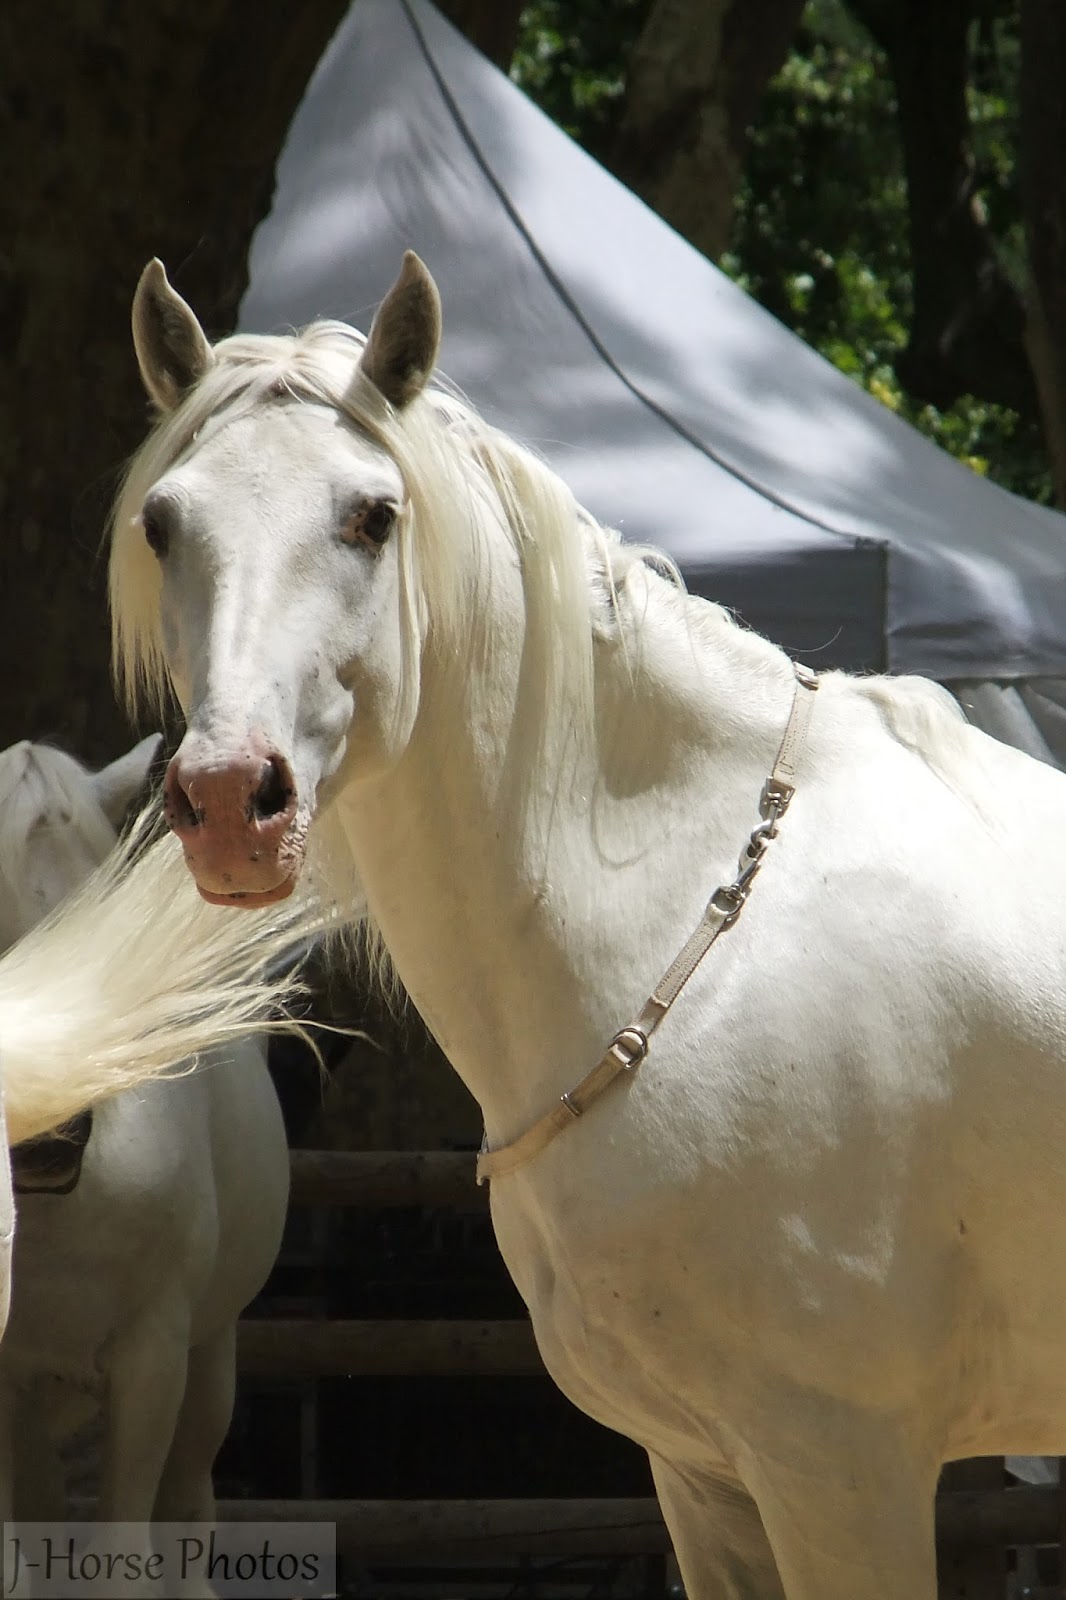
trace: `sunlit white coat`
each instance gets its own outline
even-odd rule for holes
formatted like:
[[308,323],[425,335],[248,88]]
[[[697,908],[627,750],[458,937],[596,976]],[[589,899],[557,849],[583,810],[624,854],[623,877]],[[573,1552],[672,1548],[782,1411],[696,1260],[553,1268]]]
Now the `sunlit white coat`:
[[[691,1600],[935,1600],[934,1487],[947,1457],[1066,1449],[1066,1368],[1059,1329],[1066,1296],[1066,778],[968,728],[945,694],[924,682],[823,677],[791,807],[749,902],[683,991],[642,1065],[531,1163],[491,1186],[494,1227],[553,1377],[581,1408],[646,1446]],[[190,728],[168,779],[169,812],[201,889],[220,901],[246,890],[260,903],[288,892],[307,848],[331,862],[345,894],[359,882],[402,982],[483,1109],[490,1147],[513,1140],[586,1073],[680,949],[715,885],[731,879],[790,711],[794,673],[783,653],[677,586],[581,513],[550,471],[427,383],[440,333],[432,280],[411,256],[366,341],[332,324],[291,339],[232,339],[213,350],[156,263],[144,276],[134,316],[139,356],[163,420],[134,467],[116,519],[112,580],[119,662],[130,684],[174,682]]]

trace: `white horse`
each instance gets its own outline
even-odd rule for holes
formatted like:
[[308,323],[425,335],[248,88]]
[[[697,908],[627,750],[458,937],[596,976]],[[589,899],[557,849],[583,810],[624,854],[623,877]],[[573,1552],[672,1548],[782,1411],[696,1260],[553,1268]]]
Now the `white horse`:
[[495,1230],[552,1375],[577,1405],[646,1446],[689,1595],[707,1600],[935,1600],[934,1490],[942,1461],[971,1454],[1048,1453],[1066,1449],[1066,1364],[1058,1329],[1066,1295],[1066,777],[973,731],[935,685],[829,674],[808,688],[786,657],[593,522],[549,469],[428,383],[440,337],[437,292],[411,255],[365,340],[333,323],[291,337],[208,340],[154,262],[134,304],[137,356],[162,419],[134,464],[116,513],[112,573],[118,668],[130,690],[176,688],[189,728],[168,775],[168,814],[204,897],[264,904],[290,891],[306,853],[327,852],[345,895],[358,880],[399,977],[484,1111]]
[[172,840],[148,846],[144,819],[75,895],[0,958],[0,1333],[7,1318],[14,1213],[6,1145],[22,1143],[66,1123],[85,1109],[165,1073],[184,1058],[231,1041],[259,1026],[293,1026],[276,1020],[276,1011],[297,989],[278,964],[325,926],[316,906],[301,900],[267,913],[229,917],[225,928],[187,891],[187,876]]
[[[214,1514],[211,1467],[232,1418],[237,1317],[265,1281],[280,1245],[288,1197],[288,1153],[281,1113],[260,1044],[248,1037],[205,1057],[198,1071],[156,1079],[115,1097],[98,1109],[75,1185],[70,1193],[22,1193],[18,1201],[10,1317],[0,1353],[0,1494],[21,1520],[61,1520],[69,1507],[58,1451],[87,1411],[104,1419],[97,1516],[110,1522],[210,1521]],[[116,844],[115,828],[142,784],[160,740],[154,736],[94,776],[65,752],[24,741],[0,753],[0,930],[9,940],[25,931],[87,877]]]

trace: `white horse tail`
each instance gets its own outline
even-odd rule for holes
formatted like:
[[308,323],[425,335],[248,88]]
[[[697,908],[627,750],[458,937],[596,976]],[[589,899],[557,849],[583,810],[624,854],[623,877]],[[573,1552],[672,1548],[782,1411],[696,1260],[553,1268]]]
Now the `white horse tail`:
[[13,1144],[53,1128],[86,1107],[159,1074],[190,1057],[255,1028],[299,1028],[283,1009],[300,989],[298,976],[278,974],[294,951],[323,925],[317,909],[297,895],[261,911],[224,910],[204,904],[194,890],[176,840],[166,836],[146,845],[152,826],[149,812],[80,890],[0,958],[0,1077],[4,1090],[9,1142]]

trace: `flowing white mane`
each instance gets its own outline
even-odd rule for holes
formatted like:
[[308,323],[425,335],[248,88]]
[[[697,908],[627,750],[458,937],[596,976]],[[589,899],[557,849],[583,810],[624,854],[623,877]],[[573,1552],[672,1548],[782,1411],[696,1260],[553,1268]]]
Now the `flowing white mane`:
[[[365,338],[345,324],[323,320],[292,336],[234,336],[214,346],[214,363],[175,411],[163,417],[131,463],[113,518],[110,586],[115,676],[131,707],[166,703],[168,684],[159,625],[160,573],[138,525],[144,498],[154,483],[217,427],[285,397],[338,409],[396,461],[405,482],[410,504],[398,527],[405,712],[418,692],[423,649],[430,639],[436,650],[464,664],[482,645],[485,585],[499,556],[497,530],[504,527],[522,566],[529,662],[547,707],[565,722],[586,726],[591,715],[594,641],[616,613],[626,612],[620,640],[637,639],[647,594],[646,582],[656,570],[676,589],[678,618],[692,638],[707,639],[755,672],[773,670],[781,652],[739,626],[723,608],[686,596],[675,565],[659,550],[623,543],[618,533],[597,523],[550,467],[441,386],[432,386],[401,411],[394,410],[358,371]],[[875,702],[893,734],[950,776],[963,760],[949,698],[931,684],[877,678],[857,687]]]
[[298,895],[264,912],[222,912],[201,902],[186,872],[179,843],[170,836],[148,842],[158,825],[158,806],[150,808],[81,889],[0,958],[0,1060],[12,1142],[53,1126],[75,1108],[118,1092],[211,1045],[263,1026],[267,1012],[293,994],[299,983],[272,975],[270,969],[323,926],[318,908]]

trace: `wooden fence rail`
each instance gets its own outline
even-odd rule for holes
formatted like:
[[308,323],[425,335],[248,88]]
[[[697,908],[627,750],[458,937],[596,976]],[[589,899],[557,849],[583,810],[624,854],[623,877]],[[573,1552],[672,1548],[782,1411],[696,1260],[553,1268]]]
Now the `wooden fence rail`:
[[530,1324],[523,1321],[407,1320],[325,1321],[268,1318],[241,1321],[238,1328],[238,1367],[242,1373],[256,1376],[314,1378],[336,1376],[524,1376],[545,1374]]
[[219,1519],[262,1521],[319,1521],[336,1524],[338,1552],[361,1559],[396,1560],[469,1557],[562,1556],[667,1553],[671,1545],[655,1499],[450,1500],[449,1501],[245,1500],[220,1502]]
[[[337,1524],[338,1548],[362,1557],[441,1556],[662,1554],[671,1547],[656,1499],[601,1498],[593,1499],[461,1500],[241,1500],[220,1502],[219,1519],[253,1521],[323,1521]],[[1059,1492],[1053,1488],[1021,1488],[998,1491],[942,1493],[937,1502],[937,1539],[944,1548],[1056,1543],[1060,1528]]]
[[291,1154],[291,1203],[303,1206],[313,1205],[386,1208],[408,1206],[472,1209],[487,1209],[487,1187],[478,1188],[475,1182],[475,1156],[471,1153],[435,1152],[351,1152],[296,1149]]

